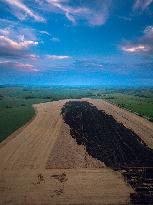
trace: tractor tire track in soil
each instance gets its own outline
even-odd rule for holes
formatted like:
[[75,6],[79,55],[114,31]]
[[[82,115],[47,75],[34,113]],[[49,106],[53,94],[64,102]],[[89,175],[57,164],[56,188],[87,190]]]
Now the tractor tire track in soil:
[[66,124],[70,125],[70,133],[72,137],[76,139],[76,142],[80,145],[84,145],[88,154],[100,161],[105,163],[106,165],[114,170],[117,170],[121,172],[126,180],[132,187],[136,192],[131,194],[131,202],[134,204],[148,204],[153,203],[153,170],[152,166],[153,162],[153,152],[144,142],[141,138],[132,131],[116,121],[112,116],[107,114],[104,112],[99,110],[89,102],[70,101],[66,102],[61,111],[61,113]]

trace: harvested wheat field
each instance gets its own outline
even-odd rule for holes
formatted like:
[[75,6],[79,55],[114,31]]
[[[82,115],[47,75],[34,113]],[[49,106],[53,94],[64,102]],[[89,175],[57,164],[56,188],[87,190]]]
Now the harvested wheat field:
[[[125,152],[122,157],[117,156],[116,160],[110,154],[110,160],[103,151],[103,156],[94,154],[99,153],[99,149],[104,150],[104,146],[98,139],[99,128],[97,128],[97,141],[93,140],[94,146],[92,147],[91,139],[92,133],[88,133],[87,127],[79,128],[80,124],[72,124],[68,121],[72,115],[67,115],[63,107],[68,100],[59,101],[34,105],[37,112],[35,118],[23,128],[18,130],[0,145],[0,204],[24,205],[75,204],[131,204],[131,197],[137,191],[127,176],[130,171],[125,169],[129,166],[133,166],[133,164],[129,164],[130,158],[126,157]],[[149,166],[152,161],[152,150],[148,148],[153,148],[153,124],[144,119],[117,107],[107,102],[101,100],[81,99],[82,102],[86,101],[92,103],[95,107],[95,113],[99,113],[98,109],[114,117],[114,122],[111,117],[111,123],[117,123],[118,128],[113,129],[116,134],[115,136],[123,136],[119,132],[127,132],[130,137],[133,136],[136,142],[145,155],[144,162],[140,159],[141,156],[135,158],[136,162],[141,170],[145,165]],[[110,146],[110,142],[106,140],[107,148],[107,152],[115,148]],[[79,122],[76,114],[76,118],[73,117],[74,122]],[[149,153],[151,157],[147,161],[146,159]],[[128,149],[128,142],[123,150]],[[132,155],[138,154],[131,150]],[[103,127],[105,130],[107,127],[107,123]],[[118,150],[122,153],[122,147]],[[105,113],[103,117],[108,117]],[[95,151],[95,147],[97,148],[98,152]],[[123,169],[122,165],[127,167]],[[113,152],[117,153],[118,149]],[[122,143],[122,138],[119,139]],[[108,135],[108,130],[106,134]],[[109,117],[108,122],[110,121]]]

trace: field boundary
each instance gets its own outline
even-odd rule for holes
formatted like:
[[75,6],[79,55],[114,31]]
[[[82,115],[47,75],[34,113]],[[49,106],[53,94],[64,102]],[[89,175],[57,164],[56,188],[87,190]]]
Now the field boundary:
[[144,116],[140,116],[140,114],[136,112],[133,112],[132,110],[124,108],[124,107],[119,106],[116,104],[112,102],[105,99],[99,98],[81,98],[84,99],[92,99],[97,100],[95,99],[100,100],[102,100],[114,106],[118,107],[118,108],[128,112],[134,115],[135,115],[141,119],[145,120],[147,123],[151,123],[153,126],[153,122],[146,117]]
[[[21,133],[23,129],[27,127],[36,117],[38,112],[36,106],[34,105],[39,105],[40,103],[36,104],[33,104],[32,106],[34,109],[34,114],[32,118],[22,126],[16,130],[3,140],[0,144],[0,148],[1,148],[11,140],[16,137],[19,133]],[[133,112],[130,110],[123,107],[121,107],[114,103],[105,99],[103,99],[99,98],[98,100],[100,100],[105,101],[105,102],[117,107],[118,108],[130,113],[140,118],[141,119],[146,121],[146,123],[150,123],[148,124],[153,125],[153,122],[148,119],[144,116],[140,116],[139,113]],[[80,100],[96,100],[97,98],[83,98],[85,97],[78,99],[65,99],[69,101]],[[49,101],[47,102],[43,102],[46,103],[51,102]]]
[[34,110],[34,114],[32,118],[22,126],[16,130],[3,140],[0,144],[0,149],[4,146],[10,141],[15,138],[18,134],[20,134],[23,130],[24,129],[36,118],[38,111],[36,107],[34,106],[37,104],[33,104],[32,106]]
[[[139,117],[144,119],[148,121],[149,122],[153,123],[153,121],[150,120],[147,116],[139,114],[140,113],[134,112],[132,110],[125,108],[121,106],[119,106],[116,104],[108,100],[104,99],[101,99],[115,106],[119,107],[119,108],[129,112],[138,116]],[[99,97],[99,99],[100,99],[100,98]]]

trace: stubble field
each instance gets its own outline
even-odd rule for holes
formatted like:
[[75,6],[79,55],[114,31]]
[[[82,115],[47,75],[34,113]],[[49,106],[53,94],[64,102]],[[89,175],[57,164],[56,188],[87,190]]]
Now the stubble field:
[[[37,110],[37,114],[33,120],[27,125],[2,142],[0,146],[0,159],[1,163],[0,170],[0,188],[1,204],[52,204],[125,204],[130,203],[130,194],[135,192],[130,183],[126,180],[121,172],[113,169],[100,160],[90,154],[88,150],[84,144],[79,145],[75,139],[71,134],[70,126],[65,122],[61,113],[62,106],[69,100],[62,100],[58,101],[38,104],[33,106]],[[115,120],[138,135],[148,147],[153,148],[153,127],[152,123],[138,116],[102,100],[86,99],[81,100],[92,103],[98,110],[102,110],[107,114],[112,115]]]

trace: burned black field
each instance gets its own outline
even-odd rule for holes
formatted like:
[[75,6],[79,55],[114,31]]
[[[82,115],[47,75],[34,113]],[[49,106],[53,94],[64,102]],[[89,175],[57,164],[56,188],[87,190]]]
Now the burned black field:
[[88,102],[70,101],[65,104],[61,112],[63,116],[65,123],[69,125],[70,129],[70,133],[73,138],[75,138],[78,144],[83,144],[86,148],[88,154],[97,159],[105,163],[105,165],[113,169],[121,172],[126,180],[132,187],[137,193],[131,194],[131,202],[135,204],[148,204],[153,203],[153,171],[152,167],[153,163],[153,150],[147,147],[145,143],[132,131],[116,121],[113,117],[98,109],[94,106]]

